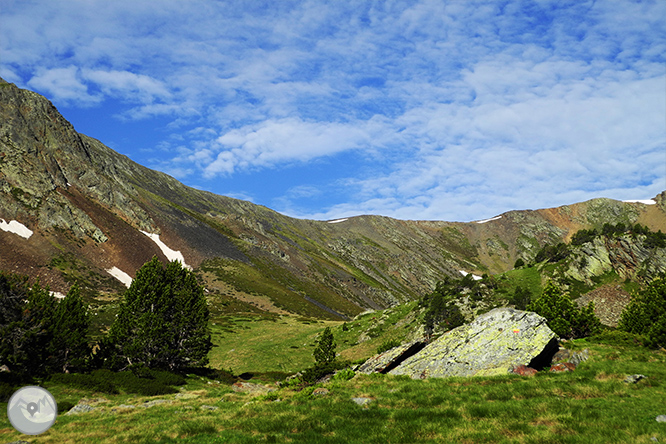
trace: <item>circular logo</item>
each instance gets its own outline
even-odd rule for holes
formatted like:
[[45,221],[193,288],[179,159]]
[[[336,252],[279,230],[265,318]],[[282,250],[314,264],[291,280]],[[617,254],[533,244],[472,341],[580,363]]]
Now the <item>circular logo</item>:
[[54,398],[49,391],[37,386],[27,386],[16,391],[11,397],[8,404],[8,417],[10,422],[15,429],[23,434],[32,435],[38,435],[48,430],[54,424],[57,414],[57,404]]

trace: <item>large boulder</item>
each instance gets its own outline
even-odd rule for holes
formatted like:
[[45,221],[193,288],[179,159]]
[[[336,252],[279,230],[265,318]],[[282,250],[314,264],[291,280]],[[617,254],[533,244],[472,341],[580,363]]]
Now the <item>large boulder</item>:
[[425,342],[419,341],[415,341],[392,348],[369,359],[355,369],[356,372],[369,374],[370,373],[387,373],[408,358],[414,355],[420,351],[426,346]]
[[508,308],[498,308],[480,316],[471,323],[450,331],[428,345],[415,355],[405,360],[388,373],[396,375],[407,375],[415,379],[431,377],[470,376],[486,376],[506,374],[515,367],[523,365],[538,369],[549,366],[552,357],[558,349],[557,336],[546,324],[546,319],[532,312],[521,311]]

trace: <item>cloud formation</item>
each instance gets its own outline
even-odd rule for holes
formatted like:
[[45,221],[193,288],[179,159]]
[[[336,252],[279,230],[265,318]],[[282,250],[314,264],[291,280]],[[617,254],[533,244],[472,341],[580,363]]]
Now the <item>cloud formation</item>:
[[507,210],[559,205],[601,196],[619,199],[650,198],[666,188],[666,69],[665,4],[661,1],[564,3],[550,0],[472,1],[317,2],[161,1],[159,9],[149,3],[70,0],[57,3],[7,1],[0,22],[1,74],[5,79],[45,94],[56,103],[100,113],[112,105],[117,126],[136,124],[159,136],[159,156],[129,155],[141,162],[175,174],[187,183],[226,195],[240,195],[295,216],[330,219],[367,212],[412,219],[483,220]]

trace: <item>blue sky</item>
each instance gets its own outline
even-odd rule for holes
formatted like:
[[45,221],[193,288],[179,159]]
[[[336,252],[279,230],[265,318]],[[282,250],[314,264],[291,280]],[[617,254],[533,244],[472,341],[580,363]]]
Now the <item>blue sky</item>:
[[0,0],[0,77],[43,94],[53,102],[78,131],[98,139],[141,164],[168,173],[188,185],[261,204],[288,215],[302,218],[331,219],[361,214],[377,214],[406,219],[466,221],[488,218],[509,210],[551,207],[594,198],[648,199],[666,188],[666,1],[535,1],[381,1],[43,0]]

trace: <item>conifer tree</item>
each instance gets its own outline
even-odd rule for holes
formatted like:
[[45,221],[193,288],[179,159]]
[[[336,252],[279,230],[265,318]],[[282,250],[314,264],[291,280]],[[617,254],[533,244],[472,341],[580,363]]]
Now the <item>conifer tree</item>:
[[0,361],[14,372],[21,374],[41,375],[46,373],[49,369],[49,353],[53,336],[53,318],[56,302],[47,289],[41,287],[38,281],[31,286],[26,276],[7,275],[3,273],[0,277],[0,303],[3,307],[0,311]]
[[333,334],[330,327],[326,327],[316,342],[316,347],[313,353],[315,360],[317,366],[325,366],[334,362],[336,358],[336,346]]
[[588,336],[599,331],[601,327],[600,321],[594,314],[594,305],[591,301],[587,307],[578,308],[569,295],[564,293],[550,280],[546,285],[540,297],[531,302],[527,309],[533,311],[546,318],[548,325],[552,331],[562,338],[578,338]]
[[203,288],[197,283],[195,275],[176,261],[170,263],[164,268],[158,258],[154,258],[142,266],[126,293],[117,318],[111,328],[106,344],[108,356],[108,365],[119,369],[141,367],[156,368],[175,371],[188,367],[196,367],[205,366],[208,362],[208,353],[212,346],[208,322],[209,312],[203,292]]
[[646,288],[633,297],[631,301],[622,313],[619,325],[619,329],[632,333],[645,336],[646,341],[646,345],[657,348],[662,347],[666,347],[666,278],[660,277],[651,282]]
[[62,372],[68,372],[72,370],[82,370],[85,366],[91,351],[88,342],[88,330],[90,323],[90,318],[86,307],[81,298],[79,286],[75,284],[70,289],[65,298],[60,301],[55,309],[53,324],[53,338],[50,353],[50,366],[53,371]]

